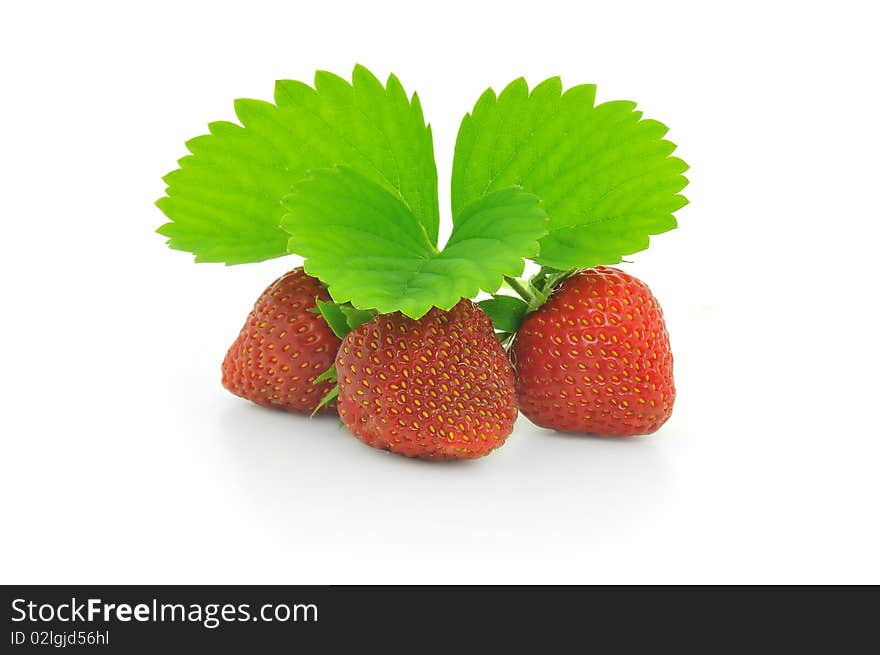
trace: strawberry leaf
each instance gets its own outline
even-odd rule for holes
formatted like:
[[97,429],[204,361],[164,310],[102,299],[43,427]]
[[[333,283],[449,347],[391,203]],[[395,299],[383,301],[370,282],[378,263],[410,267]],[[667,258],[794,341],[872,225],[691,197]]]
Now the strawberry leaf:
[[311,177],[297,184],[283,202],[288,214],[282,218],[282,227],[290,233],[289,251],[303,255],[305,270],[325,283],[331,296],[339,303],[349,302],[358,309],[372,309],[382,313],[400,311],[413,318],[419,318],[433,306],[448,310],[463,297],[473,297],[481,289],[492,292],[500,288],[504,275],[521,275],[525,259],[537,253],[537,242],[545,233],[546,216],[538,198],[515,187],[499,190],[481,197],[458,213],[450,239],[442,251],[436,249],[426,233],[423,225],[399,196],[349,167],[315,170]]
[[656,120],[643,119],[634,102],[620,101],[594,105],[595,87],[591,85],[574,86],[563,93],[560,78],[550,78],[530,90],[522,77],[505,88],[499,97],[490,89],[483,94],[470,114],[462,120],[456,144],[452,178],[452,205],[454,214],[475,200],[498,189],[517,185],[541,198],[549,218],[548,233],[541,241],[537,262],[560,269],[567,269],[617,263],[623,256],[648,247],[649,237],[677,227],[673,213],[688,202],[679,192],[688,184],[683,174],[689,167],[680,159],[670,156],[676,146],[663,138],[668,129]]
[[279,200],[311,169],[342,164],[351,167],[384,188],[398,193],[423,226],[428,239],[436,244],[439,220],[436,171],[430,125],[426,127],[417,95],[409,99],[397,78],[391,75],[385,87],[363,66],[356,66],[350,83],[328,72],[316,72],[314,89],[298,81],[281,80],[276,83],[274,104],[256,100],[236,100],[235,111],[241,125],[221,121],[209,124],[210,134],[194,138],[186,144],[191,154],[180,159],[178,169],[166,175],[167,194],[156,203],[171,221],[159,228],[171,248],[193,252],[197,261],[233,264],[259,261],[287,254],[287,234],[278,227],[284,211]]

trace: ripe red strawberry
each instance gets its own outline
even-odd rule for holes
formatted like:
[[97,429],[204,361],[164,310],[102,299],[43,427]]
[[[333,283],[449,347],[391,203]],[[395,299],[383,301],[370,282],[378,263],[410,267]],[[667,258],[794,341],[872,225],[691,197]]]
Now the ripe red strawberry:
[[671,415],[675,394],[673,379],[673,359],[661,308],[647,286],[635,278],[615,268],[599,267],[578,272],[565,280],[542,307],[526,317],[516,335],[511,351],[517,377],[517,391],[520,409],[534,424],[563,431],[615,436],[645,435],[655,432]]
[[495,336],[489,318],[471,300],[462,300],[448,312],[434,308],[417,321],[397,313],[379,316],[355,329],[344,338],[336,360],[339,386],[338,408],[341,419],[358,439],[371,446],[411,457],[440,460],[478,458],[503,444],[512,430],[517,415],[513,371],[503,349]]
[[[309,276],[300,268],[296,268],[273,282],[258,299],[238,337],[228,351],[222,365],[222,384],[233,393],[263,406],[281,408],[289,411],[312,413],[333,385],[332,381],[315,383],[315,378],[332,366],[340,342],[320,314],[308,311],[316,307],[316,299],[330,300],[328,293],[317,279]],[[329,404],[323,409],[332,409],[334,404]]]

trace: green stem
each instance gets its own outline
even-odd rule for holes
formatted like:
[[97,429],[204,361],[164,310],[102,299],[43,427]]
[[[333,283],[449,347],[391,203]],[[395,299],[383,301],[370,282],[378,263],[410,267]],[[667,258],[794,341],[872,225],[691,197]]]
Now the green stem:
[[555,270],[552,272],[548,272],[542,281],[541,291],[549,296],[553,289],[561,282],[575,273],[579,269],[569,269],[567,270]]
[[531,306],[535,301],[535,297],[531,290],[519,280],[511,276],[504,276],[504,278],[507,283],[523,300]]

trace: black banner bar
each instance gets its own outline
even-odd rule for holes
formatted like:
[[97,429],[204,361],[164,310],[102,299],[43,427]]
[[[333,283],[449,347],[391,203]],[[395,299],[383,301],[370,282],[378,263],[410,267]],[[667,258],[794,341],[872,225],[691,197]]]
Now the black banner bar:
[[467,652],[478,643],[522,643],[523,638],[543,645],[542,652],[561,650],[574,639],[585,648],[608,642],[625,651],[640,645],[699,645],[712,652],[720,645],[762,649],[772,645],[788,648],[802,639],[814,647],[823,643],[837,652],[847,643],[854,643],[876,622],[877,588],[737,587],[412,587],[185,586],[0,586],[6,629],[0,651],[12,653],[63,651],[139,653],[176,652],[295,652],[333,652],[341,646],[388,647],[394,644],[443,644]]

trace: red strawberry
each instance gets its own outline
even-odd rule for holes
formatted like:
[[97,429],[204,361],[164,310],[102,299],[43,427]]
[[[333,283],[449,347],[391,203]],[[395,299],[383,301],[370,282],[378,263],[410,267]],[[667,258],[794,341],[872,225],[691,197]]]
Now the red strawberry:
[[222,366],[222,384],[233,393],[261,405],[296,412],[312,412],[333,386],[332,382],[315,383],[315,378],[332,366],[340,341],[320,315],[309,310],[316,307],[316,299],[330,300],[328,293],[317,279],[309,276],[300,268],[296,268],[273,282],[258,299],[238,337],[227,353]]
[[675,394],[673,379],[673,359],[661,308],[647,286],[636,278],[614,268],[600,267],[578,272],[565,280],[542,307],[526,317],[516,335],[511,351],[517,377],[517,391],[520,409],[534,424],[563,431],[619,436],[643,435],[655,432],[671,415]]
[[356,437],[368,445],[413,457],[441,460],[478,458],[502,445],[512,430],[517,415],[513,371],[485,313],[469,300],[462,300],[449,311],[433,309],[417,321],[398,313],[379,316],[355,329],[344,339],[336,360],[339,386],[338,408],[340,417]]

